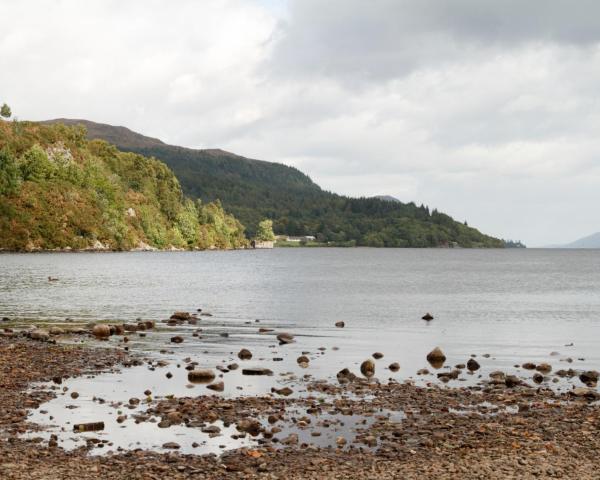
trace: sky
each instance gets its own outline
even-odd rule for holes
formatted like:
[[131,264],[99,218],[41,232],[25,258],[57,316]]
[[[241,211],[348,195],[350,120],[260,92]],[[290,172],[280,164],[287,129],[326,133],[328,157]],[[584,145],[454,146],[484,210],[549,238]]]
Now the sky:
[[600,2],[589,0],[493,0],[179,0],[0,0],[0,102],[8,102],[19,119],[81,118],[123,126],[173,144],[196,148],[221,148],[244,156],[294,165],[327,190],[354,196],[390,195],[441,210],[493,236],[524,241],[529,247],[564,243],[600,230]]

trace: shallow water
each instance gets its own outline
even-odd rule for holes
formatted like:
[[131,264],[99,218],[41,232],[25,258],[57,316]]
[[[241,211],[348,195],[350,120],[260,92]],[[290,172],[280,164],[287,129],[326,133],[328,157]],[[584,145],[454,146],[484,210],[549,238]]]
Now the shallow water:
[[[134,322],[137,317],[156,320],[158,328],[142,337],[132,334],[129,349],[169,360],[170,366],[151,371],[145,366],[93,379],[70,379],[65,385],[81,394],[75,403],[66,394],[42,407],[59,420],[58,430],[75,421],[95,420],[107,406],[92,401],[93,396],[104,396],[108,402],[143,396],[144,390],[150,389],[154,396],[208,394],[203,384],[188,388],[183,361],[187,356],[204,368],[231,363],[271,368],[273,377],[244,377],[239,370],[224,374],[225,396],[268,394],[273,386],[291,385],[295,395],[305,395],[303,374],[317,379],[331,378],[345,366],[356,372],[360,363],[376,351],[384,353],[375,373],[381,380],[415,378],[434,382],[434,377],[415,377],[416,370],[428,366],[424,356],[438,344],[448,357],[446,367],[465,362],[474,353],[483,368],[474,376],[462,376],[471,384],[494,369],[508,370],[525,361],[550,363],[554,368],[599,369],[600,357],[596,342],[600,331],[600,251],[526,250],[279,249],[273,250],[220,252],[110,253],[0,255],[0,314],[25,323],[71,319],[85,322],[99,320]],[[116,447],[136,448],[135,437],[143,438],[145,447],[176,440],[185,450],[194,441],[185,427],[158,429],[154,423],[105,432]],[[160,322],[176,310],[195,311],[211,312],[194,326],[168,327]],[[296,334],[296,343],[280,347],[272,334],[258,334],[259,326]],[[200,454],[235,447],[227,434],[207,441]],[[244,346],[254,352],[253,360],[241,362],[235,354]],[[306,351],[311,360],[309,369],[300,369],[295,359]],[[385,368],[390,362],[399,362],[402,368],[395,374]],[[184,335],[185,341],[177,346],[169,341],[174,334]],[[427,324],[420,317],[429,310],[436,318]],[[60,436],[65,446],[74,434],[67,432]],[[36,411],[31,419],[43,423],[44,415]],[[335,328],[334,322],[344,320],[346,328]],[[59,282],[48,282],[47,276],[59,277]],[[101,415],[115,415],[112,406]],[[167,381],[165,371],[171,371],[175,376]],[[121,338],[112,336],[110,342],[117,345]],[[533,372],[519,372],[528,379]],[[558,388],[571,388],[562,381]],[[201,328],[198,338],[191,334]],[[77,409],[65,408],[71,402]],[[454,380],[450,385],[465,385]]]

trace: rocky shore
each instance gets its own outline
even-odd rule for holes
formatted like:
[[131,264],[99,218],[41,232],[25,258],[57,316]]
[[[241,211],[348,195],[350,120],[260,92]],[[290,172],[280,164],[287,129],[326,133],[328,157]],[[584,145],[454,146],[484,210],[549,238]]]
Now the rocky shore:
[[[413,479],[598,478],[597,453],[600,443],[600,416],[593,372],[584,372],[578,387],[562,393],[498,372],[477,385],[450,388],[433,382],[430,388],[378,378],[373,365],[365,362],[363,374],[341,371],[336,381],[310,380],[305,383],[306,395],[299,397],[289,396],[292,389],[274,388],[270,395],[229,398],[219,396],[217,387],[202,395],[148,399],[136,416],[136,423],[153,422],[162,429],[184,426],[207,435],[221,436],[219,425],[235,427],[234,437],[253,438],[252,446],[224,452],[221,456],[180,454],[177,442],[163,446],[169,453],[133,450],[97,455],[103,442],[90,432],[86,446],[66,452],[53,437],[46,439],[28,419],[28,413],[61,392],[66,378],[122,369],[152,360],[131,357],[124,348],[85,347],[53,342],[51,335],[18,335],[8,332],[0,338],[0,479],[146,479],[183,478],[206,479],[237,478],[293,479],[400,478]],[[317,439],[335,428],[334,443],[320,448]],[[545,366],[533,365],[534,371],[544,375]],[[36,386],[36,382],[51,382],[52,388]],[[210,386],[222,382],[222,378],[208,379]],[[304,358],[298,358],[298,368],[306,368]],[[221,368],[227,382],[227,372],[238,368]],[[240,351],[240,364],[249,353]],[[459,373],[447,372],[450,380]]]

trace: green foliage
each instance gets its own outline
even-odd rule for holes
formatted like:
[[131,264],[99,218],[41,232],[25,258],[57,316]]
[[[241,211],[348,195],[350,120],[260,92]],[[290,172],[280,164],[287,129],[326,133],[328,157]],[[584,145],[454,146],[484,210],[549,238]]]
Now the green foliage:
[[12,114],[11,109],[6,103],[2,103],[4,104],[0,107],[0,116],[6,118],[10,118]]
[[273,220],[266,219],[259,222],[256,235],[256,240],[261,241],[275,241],[275,236],[273,232]]
[[243,227],[235,218],[225,212],[219,203],[202,204],[184,198],[179,183],[171,171],[160,161],[137,154],[120,152],[117,148],[103,141],[86,141],[85,130],[61,125],[45,126],[28,122],[19,122],[19,129],[0,121],[0,249],[19,250],[70,248],[82,249],[94,247],[99,242],[111,249],[129,249],[139,246],[142,242],[158,248],[236,248],[246,246]]
[[125,149],[159,158],[172,168],[186,193],[208,202],[218,200],[244,224],[250,237],[256,236],[259,223],[264,218],[272,219],[274,232],[293,236],[314,235],[322,243],[344,245],[353,242],[358,245],[380,247],[428,247],[451,246],[474,247],[504,247],[503,241],[484,234],[446,215],[412,203],[394,202],[378,198],[351,198],[324,191],[307,176],[294,168],[279,164],[248,159],[218,150],[194,150],[155,143],[144,147],[142,141],[133,145],[125,145]]
[[20,187],[21,181],[19,169],[16,161],[13,155],[6,149],[2,149],[0,152],[0,195],[10,195],[16,193]]

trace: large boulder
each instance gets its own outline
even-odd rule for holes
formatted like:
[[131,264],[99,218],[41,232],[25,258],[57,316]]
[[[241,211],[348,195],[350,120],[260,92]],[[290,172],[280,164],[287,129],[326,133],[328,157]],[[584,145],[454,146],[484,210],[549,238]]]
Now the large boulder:
[[208,369],[196,369],[188,372],[188,380],[192,383],[210,383],[215,378],[215,374],[212,370]]
[[111,334],[110,326],[105,324],[95,324],[92,330],[92,333],[95,337],[100,338],[108,338]]
[[248,349],[244,348],[239,351],[238,356],[241,360],[248,360],[252,358],[252,354]]
[[367,359],[361,364],[360,369],[361,372],[365,377],[370,378],[374,376],[375,372],[375,363],[372,359]]

